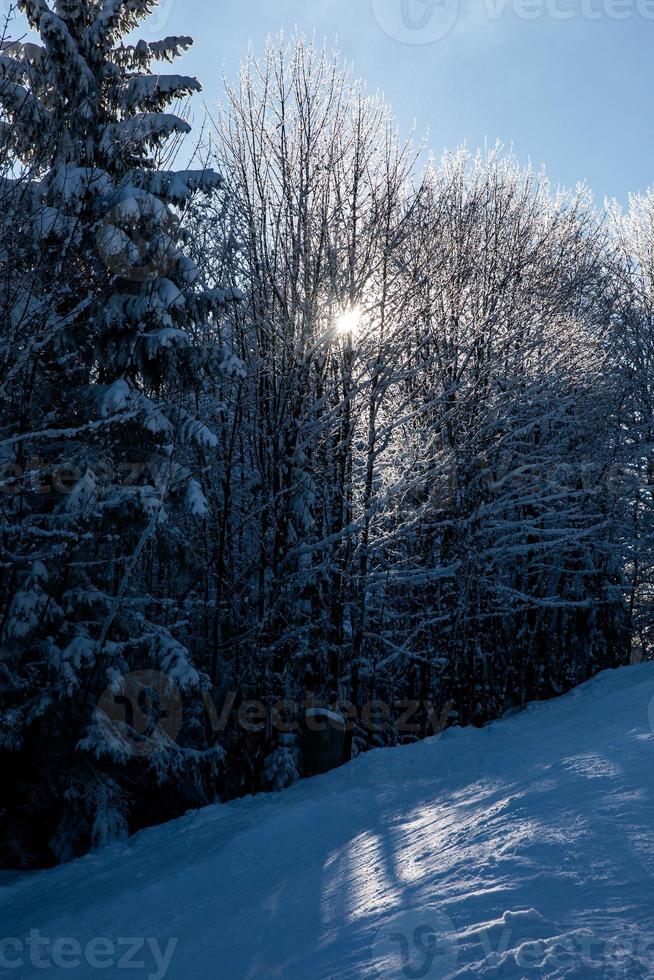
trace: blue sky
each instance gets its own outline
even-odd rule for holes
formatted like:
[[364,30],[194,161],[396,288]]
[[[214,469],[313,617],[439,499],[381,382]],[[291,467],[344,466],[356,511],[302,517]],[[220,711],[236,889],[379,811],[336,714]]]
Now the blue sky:
[[[300,31],[339,40],[340,48],[372,89],[382,89],[406,132],[415,121],[419,132],[430,131],[429,143],[437,153],[466,141],[473,148],[497,140],[513,145],[521,161],[544,162],[553,181],[570,186],[585,179],[600,203],[606,194],[624,200],[630,190],[643,190],[654,181],[654,64],[654,0],[303,0],[163,0],[145,32],[148,37],[181,32],[194,35],[197,45],[184,60],[184,71],[198,75],[205,86],[204,98],[212,105],[220,98],[222,72],[233,78],[250,40],[261,50],[269,33]],[[202,104],[197,105],[195,120],[200,119]]]

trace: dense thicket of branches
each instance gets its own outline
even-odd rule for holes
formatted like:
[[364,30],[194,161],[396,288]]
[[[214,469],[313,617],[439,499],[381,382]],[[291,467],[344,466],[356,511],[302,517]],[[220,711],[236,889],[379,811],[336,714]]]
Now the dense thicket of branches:
[[[247,375],[237,388],[223,391],[226,413],[221,451],[213,460],[208,537],[219,627],[210,635],[212,679],[245,697],[345,699],[352,702],[425,700],[464,723],[481,723],[531,699],[552,697],[606,667],[629,661],[633,628],[633,555],[624,545],[634,537],[624,520],[639,491],[633,479],[624,396],[624,364],[613,338],[631,301],[618,298],[616,236],[608,234],[585,193],[553,193],[546,180],[497,151],[481,159],[462,151],[420,170],[414,150],[399,141],[387,109],[322,53],[302,44],[290,50],[271,47],[262,62],[251,57],[216,126],[215,156],[230,185],[230,200],[211,215],[197,214],[199,246],[214,272],[239,284],[247,298],[220,326],[221,338],[242,357]],[[254,762],[250,744],[238,772]],[[261,758],[271,747],[262,733]]]
[[[217,172],[166,170],[166,141],[188,127],[165,106],[197,89],[193,79],[151,73],[155,60],[172,60],[189,39],[126,46],[122,39],[151,9],[151,1],[24,0],[20,5],[43,44],[4,44],[0,57],[3,180],[0,189],[0,368],[0,845],[2,862],[20,865],[67,858],[114,836],[216,798],[290,784],[302,770],[302,730],[286,724],[294,703],[325,702],[357,715],[356,749],[431,733],[435,720],[481,724],[531,700],[557,695],[602,669],[650,655],[654,548],[654,391],[654,194],[632,198],[628,212],[598,216],[586,192],[562,193],[500,150],[478,158],[464,151],[424,164],[422,150],[400,140],[388,109],[325,53],[303,43],[271,45],[262,61],[251,56],[215,124],[210,150]],[[411,732],[397,723],[411,700],[421,702]],[[253,700],[269,708],[248,724],[239,708]],[[374,725],[365,707],[375,701],[389,706]]]

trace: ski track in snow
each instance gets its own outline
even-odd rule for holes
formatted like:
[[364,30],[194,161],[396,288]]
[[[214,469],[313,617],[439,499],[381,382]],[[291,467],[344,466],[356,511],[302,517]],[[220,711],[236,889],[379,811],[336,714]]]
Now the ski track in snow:
[[[0,938],[25,938],[33,928],[46,938],[75,937],[84,949],[91,938],[157,937],[163,950],[171,936],[179,939],[166,974],[168,980],[252,980],[279,977],[295,980],[367,980],[371,978],[644,978],[654,976],[654,722],[654,663],[606,673],[557,701],[536,705],[480,730],[454,729],[418,745],[375,751],[328,775],[302,782],[289,791],[207,808],[51,871],[0,879]],[[120,968],[117,954],[107,967],[34,967],[25,952],[21,968],[0,969],[0,977],[161,977],[147,946],[133,957],[142,967]],[[16,946],[5,956],[15,962]]]

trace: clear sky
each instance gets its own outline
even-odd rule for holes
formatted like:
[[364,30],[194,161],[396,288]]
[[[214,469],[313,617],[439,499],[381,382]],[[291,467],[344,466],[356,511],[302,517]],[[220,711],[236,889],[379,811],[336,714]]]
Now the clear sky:
[[[261,50],[269,33],[300,31],[339,40],[340,48],[372,89],[382,89],[406,132],[415,119],[419,133],[430,130],[430,144],[437,153],[466,141],[473,148],[498,139],[513,146],[521,160],[545,164],[552,180],[569,186],[585,179],[600,203],[606,194],[624,200],[629,190],[643,190],[654,181],[654,0],[162,0],[145,33],[149,37],[175,33],[193,34],[197,45],[184,60],[184,71],[200,76],[209,105],[220,98],[222,72],[233,78],[250,40]],[[194,115],[199,120],[201,104]]]

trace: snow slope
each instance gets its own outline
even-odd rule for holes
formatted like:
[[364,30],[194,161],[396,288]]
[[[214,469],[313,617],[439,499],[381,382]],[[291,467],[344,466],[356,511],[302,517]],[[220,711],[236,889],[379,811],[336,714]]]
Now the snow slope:
[[[284,794],[257,797],[206,809],[60,868],[0,883],[1,977],[154,977],[240,980],[274,977],[308,980],[365,978],[590,977],[654,977],[654,664],[604,674],[555,703],[539,704],[482,730],[454,730],[415,746],[372,752],[335,773],[304,782]],[[33,946],[24,946],[31,930]]]

